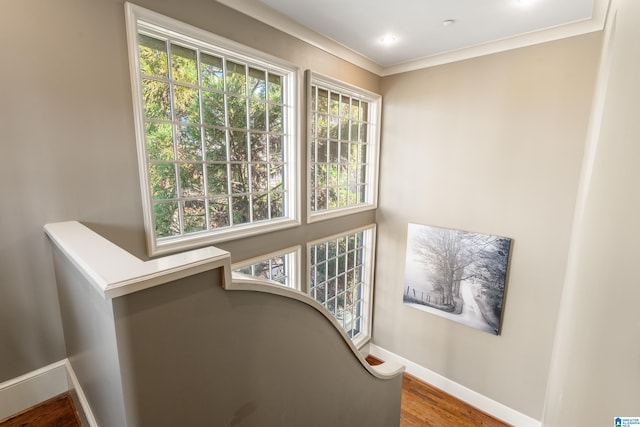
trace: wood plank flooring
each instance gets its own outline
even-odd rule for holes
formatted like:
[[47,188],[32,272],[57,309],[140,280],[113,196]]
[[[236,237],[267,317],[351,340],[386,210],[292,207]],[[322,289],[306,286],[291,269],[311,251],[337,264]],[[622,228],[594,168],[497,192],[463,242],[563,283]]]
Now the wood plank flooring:
[[14,415],[0,422],[0,427],[82,427],[72,399],[69,393],[64,393],[31,408]]
[[[432,386],[427,384],[404,372],[402,390],[400,427],[510,427],[510,426]],[[366,360],[373,366],[383,362],[369,355]]]
[[[405,373],[403,379],[400,427],[511,427],[506,424],[447,394],[442,391],[422,382],[414,377]],[[22,412],[0,422],[0,427],[82,427],[70,395],[65,393],[28,410]],[[383,363],[378,359],[368,355],[367,360],[372,365]]]

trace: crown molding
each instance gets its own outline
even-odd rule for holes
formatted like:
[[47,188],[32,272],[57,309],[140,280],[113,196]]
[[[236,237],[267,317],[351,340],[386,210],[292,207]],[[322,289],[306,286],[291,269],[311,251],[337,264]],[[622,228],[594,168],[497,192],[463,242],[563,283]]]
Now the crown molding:
[[383,67],[368,58],[348,47],[332,39],[322,35],[295,21],[290,18],[283,15],[259,0],[213,0],[284,32],[328,53],[362,68],[377,75],[382,75],[383,71]]
[[592,18],[518,35],[457,50],[445,52],[407,62],[384,67],[338,42],[322,35],[302,25],[272,9],[260,0],[214,0],[275,28],[364,69],[380,76],[387,76],[459,61],[570,37],[603,30],[606,21],[610,0],[594,0]]

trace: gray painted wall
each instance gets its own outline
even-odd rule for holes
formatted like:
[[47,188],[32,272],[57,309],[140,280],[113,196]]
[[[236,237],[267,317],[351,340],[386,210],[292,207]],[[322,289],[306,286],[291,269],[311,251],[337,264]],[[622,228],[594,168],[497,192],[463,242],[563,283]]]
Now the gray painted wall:
[[571,425],[600,426],[613,425],[614,417],[640,417],[640,271],[638,267],[640,232],[639,214],[640,206],[640,169],[637,164],[640,157],[640,52],[637,47],[640,36],[640,3],[632,0],[613,1],[612,8],[617,17],[608,21],[610,35],[603,52],[603,68],[599,78],[599,96],[595,111],[576,212],[566,283],[564,288],[546,400],[545,426],[554,427]]
[[316,310],[298,301],[275,295],[248,291],[223,291],[218,270],[213,270],[113,300],[127,409],[128,426],[268,426],[314,427],[337,426],[398,426],[400,413],[401,376],[386,380],[376,379],[361,365],[334,326]]
[[[383,78],[384,115],[383,120],[380,204],[377,212],[378,234],[373,340],[378,345],[537,420],[541,421],[551,352],[565,271],[573,214],[602,35],[591,34],[413,72]],[[407,226],[409,222],[505,236],[513,238],[501,335],[496,336],[402,305]]]
[[52,244],[56,280],[67,353],[74,372],[79,381],[83,392],[91,407],[91,412],[100,426],[125,426],[126,422],[120,364],[118,357],[118,346],[112,300],[105,300],[77,269],[62,251]]
[[[600,40],[597,34],[560,41],[387,78],[381,79],[208,0],[143,0],[139,4],[289,60],[299,65],[361,86],[385,96],[381,195],[381,208],[377,214],[379,251],[374,336],[377,344],[540,420],[569,243],[569,235]],[[0,68],[3,101],[0,105],[0,120],[3,166],[0,170],[0,293],[0,382],[66,357],[50,252],[41,226],[48,222],[79,219],[139,257],[145,254],[124,29],[124,9],[122,0],[24,0],[3,8],[0,18],[0,36],[4,66]],[[406,223],[410,221],[506,235],[515,239],[507,292],[502,336],[496,338],[401,306]],[[363,214],[341,221],[316,224],[272,235],[220,245],[234,254],[234,260],[257,255],[277,241],[284,247],[335,230],[371,222],[373,214]],[[622,359],[607,360],[604,333],[584,338],[592,346],[604,345],[587,364],[592,372],[606,363],[617,363],[613,379],[630,369],[637,352]],[[602,314],[600,324],[621,331],[613,337],[637,336],[637,319],[618,317],[610,321]],[[614,293],[618,301],[633,302],[632,280],[624,279]],[[613,234],[633,232],[633,223],[619,218]],[[575,391],[581,388],[584,371],[575,371],[569,387]],[[606,389],[610,384],[605,370],[597,379]],[[606,168],[610,177],[616,176],[616,160]],[[472,161],[477,158],[492,167],[478,169]],[[620,161],[634,157],[632,151],[623,151]],[[568,307],[577,287],[561,303]],[[576,395],[575,402],[591,404],[589,399]],[[621,195],[613,207],[628,205]],[[627,107],[618,94],[619,108]],[[628,66],[620,60],[620,74]],[[592,274],[607,272],[594,267]],[[630,13],[631,23],[640,18]],[[424,129],[412,130],[416,122]],[[600,194],[592,200],[606,201]],[[564,325],[562,331],[578,328]]]
[[[0,15],[0,36],[3,58],[0,70],[0,123],[3,166],[0,170],[0,234],[0,340],[3,344],[0,354],[0,382],[34,370],[66,357],[62,328],[49,245],[42,229],[43,224],[68,220],[79,220],[140,258],[146,255],[134,133],[129,71],[125,34],[124,4],[123,0],[25,0],[4,6]],[[140,0],[137,4],[288,60],[301,68],[300,81],[308,68],[379,93],[380,78],[210,0]],[[232,252],[234,262],[329,234],[374,222],[374,214],[370,212],[339,220],[325,222],[250,239],[219,245]]]

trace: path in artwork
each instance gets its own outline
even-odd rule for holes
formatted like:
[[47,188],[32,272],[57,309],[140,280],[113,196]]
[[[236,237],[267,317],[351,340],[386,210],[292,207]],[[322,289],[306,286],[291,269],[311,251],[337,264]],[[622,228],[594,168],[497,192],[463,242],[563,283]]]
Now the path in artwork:
[[462,312],[460,315],[460,322],[464,323],[469,326],[486,331],[491,333],[495,333],[494,329],[488,324],[482,315],[481,311],[473,295],[473,290],[471,284],[466,281],[462,281],[460,289],[460,294],[463,300],[463,307]]
[[497,332],[487,323],[482,315],[479,307],[473,296],[473,289],[471,284],[466,281],[462,281],[460,287],[460,294],[463,301],[463,308],[460,314],[449,313],[438,309],[419,304],[411,303],[407,303],[407,305],[447,318],[454,321],[462,323],[468,326],[494,334]]

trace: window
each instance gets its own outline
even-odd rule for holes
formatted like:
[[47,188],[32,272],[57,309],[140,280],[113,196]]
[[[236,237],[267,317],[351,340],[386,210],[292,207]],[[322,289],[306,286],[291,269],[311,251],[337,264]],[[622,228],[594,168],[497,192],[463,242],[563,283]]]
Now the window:
[[310,116],[308,172],[309,176],[308,209],[310,222],[368,209],[377,207],[377,187],[380,110],[381,96],[308,72]]
[[138,149],[148,245],[151,255],[186,248],[197,244],[226,240],[299,224],[296,194],[295,109],[296,69],[281,61],[206,32],[144,9],[127,4],[127,19]]
[[368,227],[344,234],[335,236],[308,244],[309,268],[309,294],[329,310],[343,327],[347,334],[359,348],[367,341],[370,335],[371,319],[374,252],[375,226]]
[[233,264],[233,271],[278,282],[284,286],[299,290],[300,283],[299,270],[300,247],[296,247],[277,252],[237,263]]

